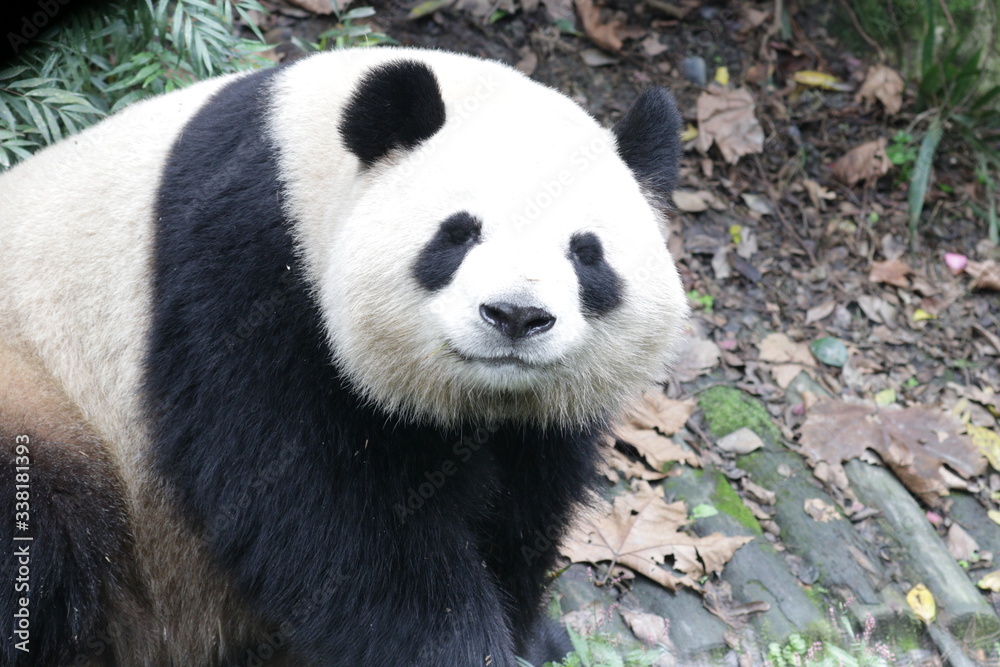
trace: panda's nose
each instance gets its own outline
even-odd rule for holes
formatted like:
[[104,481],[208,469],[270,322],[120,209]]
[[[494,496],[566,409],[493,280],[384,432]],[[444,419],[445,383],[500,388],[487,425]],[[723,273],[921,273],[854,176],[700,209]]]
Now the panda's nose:
[[549,330],[555,325],[556,318],[545,310],[534,307],[523,307],[503,302],[488,304],[481,304],[479,311],[483,320],[506,336],[514,340],[545,332]]

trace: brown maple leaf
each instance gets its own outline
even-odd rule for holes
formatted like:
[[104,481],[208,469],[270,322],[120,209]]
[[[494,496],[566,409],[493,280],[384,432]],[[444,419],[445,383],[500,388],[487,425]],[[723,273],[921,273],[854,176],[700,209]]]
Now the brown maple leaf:
[[963,425],[956,417],[936,409],[920,406],[903,409],[866,404],[853,404],[832,400],[818,402],[810,410],[801,431],[802,452],[814,467],[824,461],[837,473],[842,473],[841,465],[844,461],[860,457],[869,449],[875,451],[909,489],[929,504],[933,504],[957,485],[956,473],[966,478],[982,474],[986,467],[986,460],[970,438],[962,434]]
[[[662,489],[653,489],[647,482],[635,482],[636,491],[619,494],[611,505],[595,510],[588,519],[578,522],[561,547],[561,552],[573,562],[610,563],[627,567],[650,578],[672,591],[681,586],[698,588],[697,580],[707,574],[718,573],[739,548],[754,538],[746,536],[727,537],[717,533],[703,537],[693,536],[680,531],[688,525],[688,512],[684,501],[667,504],[662,495]],[[680,575],[664,567],[667,557],[674,557],[673,567]]]

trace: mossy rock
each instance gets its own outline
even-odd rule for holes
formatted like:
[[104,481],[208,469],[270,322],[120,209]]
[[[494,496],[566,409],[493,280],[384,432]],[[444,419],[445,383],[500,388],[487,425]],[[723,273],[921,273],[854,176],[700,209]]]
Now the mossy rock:
[[716,386],[705,391],[698,401],[714,438],[721,438],[743,427],[751,429],[762,438],[778,441],[781,433],[774,424],[770,415],[760,401],[739,390],[723,386]]

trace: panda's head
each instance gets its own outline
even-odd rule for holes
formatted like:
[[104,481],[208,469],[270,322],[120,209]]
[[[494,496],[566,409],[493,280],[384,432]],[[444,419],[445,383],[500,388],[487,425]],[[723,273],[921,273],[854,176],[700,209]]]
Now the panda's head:
[[605,130],[573,102],[505,67],[467,58],[426,52],[419,60],[391,59],[366,71],[341,106],[338,137],[351,156],[352,179],[336,186],[343,196],[315,219],[312,233],[324,236],[320,252],[307,257],[318,280],[318,294],[335,359],[356,389],[390,413],[447,426],[466,421],[509,420],[543,426],[577,425],[608,416],[663,375],[675,356],[688,305],[666,244],[660,206],[676,183],[680,119],[668,92],[647,90],[612,131]]

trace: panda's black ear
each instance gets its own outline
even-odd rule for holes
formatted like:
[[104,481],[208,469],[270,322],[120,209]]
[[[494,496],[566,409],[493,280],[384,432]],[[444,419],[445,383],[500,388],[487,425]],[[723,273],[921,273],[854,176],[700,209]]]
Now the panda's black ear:
[[366,74],[346,105],[339,127],[340,136],[348,149],[368,168],[394,148],[412,148],[431,137],[445,124],[445,106],[435,75],[426,64],[411,60],[397,60],[375,67]]
[[654,88],[644,91],[613,129],[616,136],[618,153],[642,184],[653,191],[655,195],[667,201],[678,183],[682,120],[671,94],[665,88]]

